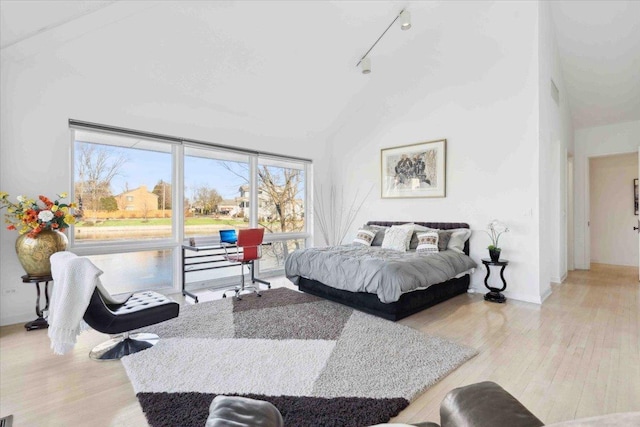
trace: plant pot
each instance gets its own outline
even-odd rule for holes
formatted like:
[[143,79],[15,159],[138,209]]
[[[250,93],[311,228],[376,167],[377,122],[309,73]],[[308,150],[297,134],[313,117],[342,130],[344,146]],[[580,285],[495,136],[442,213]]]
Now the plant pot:
[[490,259],[494,262],[498,262],[500,257],[501,251],[502,250],[497,248],[495,249],[489,249],[489,251]]
[[18,258],[23,268],[27,274],[32,277],[43,277],[51,275],[50,256],[57,252],[66,250],[68,243],[67,236],[58,231],[52,230],[43,230],[36,236],[32,238],[25,234],[19,236],[16,241],[15,247]]

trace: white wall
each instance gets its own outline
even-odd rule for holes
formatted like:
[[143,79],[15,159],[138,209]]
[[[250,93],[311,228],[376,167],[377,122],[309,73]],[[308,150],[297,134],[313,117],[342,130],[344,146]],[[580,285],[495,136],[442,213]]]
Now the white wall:
[[590,175],[590,227],[591,262],[617,265],[638,266],[639,260],[638,233],[632,229],[638,224],[633,208],[633,180],[638,178],[638,157],[636,153],[591,158],[589,167]]
[[[425,33],[394,53],[394,67],[375,69],[367,76],[369,84],[352,104],[341,128],[332,138],[335,183],[353,192],[375,186],[355,225],[371,220],[459,221],[469,223],[474,232],[471,238],[471,255],[478,263],[487,253],[488,237],[481,231],[492,218],[500,218],[512,229],[502,240],[503,256],[512,262],[504,272],[508,283],[507,297],[541,303],[539,272],[538,163],[538,63],[537,4],[528,2],[466,3],[441,3],[439,11],[444,19],[428,23]],[[380,149],[433,140],[447,138],[447,198],[421,199],[380,199]],[[484,292],[482,264],[472,277],[472,287]],[[421,31],[418,24],[410,30]]]
[[589,177],[588,158],[607,155],[637,152],[640,144],[640,121],[633,121],[604,126],[580,129],[575,130],[575,158],[574,162],[575,172],[575,231],[575,268],[580,269],[589,269],[590,263],[590,234],[588,225],[590,204],[589,195]]
[[[551,293],[550,282],[561,283],[567,273],[567,209],[566,198],[567,190],[566,173],[567,155],[573,152],[573,130],[569,105],[550,13],[550,6],[548,2],[539,2],[539,88],[540,114],[539,131],[540,151],[539,155],[540,203],[540,217],[542,226],[540,228],[540,285],[542,294],[546,296]],[[552,79],[560,93],[558,104],[552,97]]]

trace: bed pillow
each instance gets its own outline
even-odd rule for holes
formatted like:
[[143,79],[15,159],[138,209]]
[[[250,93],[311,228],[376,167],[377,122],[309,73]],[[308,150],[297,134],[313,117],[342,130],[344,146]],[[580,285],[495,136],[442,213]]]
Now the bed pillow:
[[416,249],[418,245],[418,233],[429,231],[433,231],[436,229],[434,229],[416,224],[414,224],[414,230],[411,237],[409,249],[412,250]]
[[414,228],[414,224],[410,223],[411,224],[395,225],[393,226],[386,231],[382,245],[382,249],[391,249],[405,252],[408,250],[410,241]]
[[371,246],[372,243],[376,235],[376,232],[371,230],[366,229],[362,229],[358,230],[357,234],[353,242],[355,244],[367,246]]
[[381,246],[385,235],[386,230],[390,229],[389,228],[389,227],[377,225],[366,225],[366,224],[361,227],[361,229],[365,229],[370,230],[376,232],[375,237],[371,245],[372,246]]
[[418,245],[415,252],[430,254],[428,253],[436,253],[439,251],[438,244],[439,239],[439,235],[438,231],[434,231],[420,232],[417,235],[418,241]]
[[452,229],[451,232],[451,237],[447,245],[447,249],[455,251],[459,253],[464,253],[464,247],[465,243],[469,238],[471,234],[471,229]]
[[[451,238],[452,232],[448,230],[438,230],[438,234],[439,238],[438,243],[438,249],[439,251],[443,251],[447,250],[448,244]],[[463,247],[464,249],[464,244]]]

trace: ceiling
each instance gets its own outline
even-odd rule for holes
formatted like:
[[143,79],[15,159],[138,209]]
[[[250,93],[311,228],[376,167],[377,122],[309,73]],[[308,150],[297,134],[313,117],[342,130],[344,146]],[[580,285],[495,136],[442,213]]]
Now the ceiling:
[[640,120],[640,1],[581,1],[565,0],[550,2],[560,59],[575,128],[593,127],[621,122]]
[[[3,60],[22,60],[37,53],[56,51],[57,58],[65,59],[77,75],[91,75],[99,69],[126,76],[134,90],[157,90],[158,83],[190,107],[196,121],[199,110],[213,109],[226,115],[227,126],[244,126],[253,119],[255,128],[281,135],[283,125],[296,137],[331,130],[341,112],[381,69],[412,54],[401,49],[421,37],[428,41],[438,31],[456,30],[444,2],[405,2],[383,1],[358,2],[218,1],[214,2],[124,1],[19,1],[1,0],[0,44]],[[587,127],[640,119],[640,32],[638,25],[640,2],[630,1],[551,1],[552,14],[567,92],[576,128]],[[391,30],[373,51],[373,73],[363,77],[354,65],[404,5],[411,10],[414,25],[410,31]],[[76,51],[91,52],[94,46],[108,46],[115,60],[107,61],[102,56],[76,58]],[[473,14],[473,2],[463,6]]]
[[5,48],[40,33],[54,28],[103,8],[115,2],[102,0],[82,1],[56,0],[32,0],[28,1],[2,0],[0,4],[1,13],[0,18],[0,48]]

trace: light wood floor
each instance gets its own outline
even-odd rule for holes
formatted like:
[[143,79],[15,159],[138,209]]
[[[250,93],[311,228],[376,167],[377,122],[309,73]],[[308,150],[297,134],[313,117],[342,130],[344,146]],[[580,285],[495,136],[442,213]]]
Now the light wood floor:
[[[394,422],[439,421],[438,408],[445,394],[452,388],[484,380],[492,380],[502,385],[543,421],[550,422],[623,411],[640,411],[640,290],[637,268],[593,265],[591,271],[573,271],[563,285],[554,286],[553,293],[542,306],[509,300],[504,306],[485,302],[480,294],[463,295],[405,319],[400,322],[430,334],[443,336],[477,348],[480,353],[426,392],[397,417]],[[123,368],[119,362],[98,363],[90,360],[86,355],[93,346],[105,340],[106,336],[93,331],[82,334],[74,353],[58,357],[51,353],[45,331],[26,332],[20,324],[0,328],[0,416],[15,414],[14,426],[145,426],[146,422]],[[281,278],[278,283],[283,286],[287,281]]]

